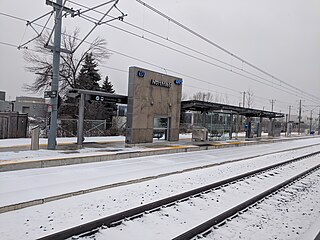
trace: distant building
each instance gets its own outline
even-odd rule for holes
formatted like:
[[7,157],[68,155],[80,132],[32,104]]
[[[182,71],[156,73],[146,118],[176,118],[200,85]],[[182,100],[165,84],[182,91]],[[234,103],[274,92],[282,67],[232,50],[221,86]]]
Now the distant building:
[[5,97],[6,93],[4,91],[0,91],[0,112],[7,112],[12,111],[12,103],[8,101],[5,101]]
[[6,93],[4,91],[0,91],[0,100],[5,101],[5,97]]
[[14,106],[13,111],[15,111],[21,113],[27,113],[29,117],[40,117],[45,118],[48,110],[48,104],[46,103],[44,98],[26,97],[17,97],[15,103],[14,101]]

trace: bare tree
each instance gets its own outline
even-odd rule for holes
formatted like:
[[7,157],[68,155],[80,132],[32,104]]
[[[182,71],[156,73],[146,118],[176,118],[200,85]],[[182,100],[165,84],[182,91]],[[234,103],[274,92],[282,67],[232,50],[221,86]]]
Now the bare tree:
[[[48,31],[35,40],[35,50],[33,51],[26,50],[24,53],[24,58],[27,64],[26,69],[28,71],[37,74],[37,76],[33,83],[29,85],[24,85],[24,90],[31,92],[38,93],[50,87],[52,75],[52,53],[50,49],[43,47],[46,45],[49,35]],[[69,88],[78,88],[76,78],[81,66],[85,59],[85,57],[88,53],[92,54],[93,58],[99,63],[108,58],[110,54],[108,52],[106,48],[107,43],[105,39],[97,37],[89,46],[86,50],[80,53],[70,54],[61,52],[59,87],[61,92],[65,91]],[[72,33],[69,33],[65,30],[62,35],[61,44],[61,48],[68,49],[71,53],[76,48],[80,41],[79,36],[79,29],[75,29]]]
[[195,100],[206,101],[208,102],[213,101],[214,97],[212,93],[208,92],[204,92],[198,91],[200,92],[196,92],[193,96],[194,101]]
[[230,103],[228,94],[226,92],[225,94],[223,103],[228,104]]
[[253,89],[248,89],[246,93],[246,97],[247,105],[248,108],[252,108],[254,104],[254,94],[252,90]]
[[193,99],[196,100],[212,102],[229,104],[230,103],[229,99],[228,94],[223,95],[218,93],[214,94],[210,92],[204,92],[198,91],[200,92],[196,92],[193,96]]
[[182,101],[187,100],[188,99],[188,95],[186,93],[182,93],[181,100]]

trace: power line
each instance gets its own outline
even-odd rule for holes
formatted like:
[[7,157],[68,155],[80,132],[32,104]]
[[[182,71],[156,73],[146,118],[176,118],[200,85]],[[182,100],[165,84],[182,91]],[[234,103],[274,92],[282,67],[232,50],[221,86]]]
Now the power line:
[[[183,76],[199,81],[215,86],[222,88],[239,93],[239,91],[229,88],[216,84],[197,78],[181,73],[165,68],[137,58],[115,51],[111,49],[106,49],[117,54],[145,63],[149,65],[154,66],[161,69],[166,69],[169,71]],[[223,69],[227,70],[244,77],[252,80],[257,81],[268,86],[275,88],[274,86],[271,86],[258,80],[251,78],[243,74],[225,68]],[[14,18],[18,20],[24,21],[28,21],[25,19],[24,19],[14,16],[8,14],[0,13],[2,15]],[[296,95],[292,93],[281,89],[276,88],[277,89],[294,95]],[[39,24],[35,24],[42,27],[44,27],[43,26]],[[90,42],[86,42],[84,43],[91,44]],[[67,36],[69,35],[67,34],[63,34]],[[176,51],[179,51],[183,53],[183,52],[179,50]],[[189,54],[192,58],[193,56]],[[224,67],[222,67],[218,65],[218,66],[222,68]],[[312,100],[308,99],[310,100],[308,101],[314,101]],[[164,47],[167,47],[165,44]],[[109,25],[113,27],[115,26]],[[49,29],[51,28],[46,28]],[[82,39],[77,39],[80,40]]]
[[[193,85],[185,84],[184,85],[184,86],[194,88],[201,90],[205,90],[210,92],[214,92],[220,94],[226,94],[227,96],[231,96],[237,98],[237,100],[240,96],[224,92],[220,92],[205,88],[201,88]],[[185,76],[185,77],[189,78],[206,83],[211,85],[213,84],[202,79],[196,78],[192,76],[186,75],[182,73],[177,72],[173,72],[181,76]],[[121,69],[108,66],[101,64],[99,64],[99,66],[105,68],[121,72],[126,73],[129,71]],[[239,93],[239,91],[221,86],[218,85],[218,87],[224,88],[226,89],[234,92]],[[8,43],[4,43],[4,46],[5,45],[11,46],[16,48],[19,46],[12,44]],[[258,96],[255,96],[253,97],[258,98],[269,101],[269,99],[267,98],[262,97]],[[29,51],[35,51],[36,53],[36,50],[29,48],[25,49]],[[265,101],[261,101],[256,99],[254,100],[261,103],[266,103]],[[163,68],[157,65],[153,65],[158,68]],[[134,59],[138,61],[142,61],[144,60],[138,59]],[[170,73],[172,71],[168,69],[167,69]],[[113,51],[114,50],[108,49],[109,51]],[[292,103],[282,102],[285,103],[290,104]],[[126,55],[125,57],[131,57]],[[147,62],[146,62],[144,63],[151,64]],[[283,101],[279,101],[277,102],[281,102]],[[0,42],[1,43],[3,43],[4,42]],[[117,52],[116,52],[117,54],[119,53]]]
[[[145,29],[131,23],[124,21],[122,21],[126,24],[135,28],[146,32],[157,37],[170,42],[174,44],[199,54],[226,65],[231,67],[231,69],[228,69],[219,65],[215,64],[189,54],[160,43],[148,38],[143,35],[141,36],[137,34],[124,29],[113,25],[107,24],[105,25],[112,27],[129,34],[142,39],[172,50],[204,62],[227,71],[229,71],[252,80],[273,88],[283,91],[285,90],[274,87],[272,84],[274,84],[279,87],[287,89],[292,92],[293,90],[285,87],[280,84],[276,84],[272,81],[262,77],[231,64],[227,63],[226,62],[203,53],[192,48],[171,40],[151,31]],[[262,82],[256,79],[250,78],[240,74],[232,69],[232,67],[236,69],[268,82],[271,83],[271,85]],[[98,20],[90,16],[85,16],[85,19],[95,24]],[[77,3],[73,1],[68,1],[78,6],[83,7],[88,9],[90,8],[82,4]],[[296,93],[290,93],[286,91],[288,93],[296,96],[300,96],[301,92],[300,90]],[[99,14],[103,14],[103,12],[97,10],[93,10]],[[311,94],[306,95],[309,97]],[[109,17],[113,17],[110,14]]]
[[[208,55],[192,48],[175,41],[173,41],[161,35],[136,25],[123,20],[123,23],[142,31],[147,32],[147,33],[167,41],[191,51],[221,63],[233,68],[237,69],[266,81],[270,82],[274,84],[274,83],[269,80],[257,75],[238,67],[221,60]],[[89,9],[89,7],[85,6],[85,5],[74,2],[75,1],[67,0],[70,2],[78,6],[83,7],[87,9]],[[254,97],[269,101],[271,99],[258,96]],[[98,21],[95,18],[87,16],[89,18],[93,21],[91,22]],[[279,103],[288,104],[292,104],[290,103],[278,100]],[[95,12],[101,14],[103,14],[103,12],[96,10],[92,10]],[[283,86],[279,84],[275,84],[281,87],[283,87]],[[108,24],[109,26],[114,27],[114,26]],[[118,29],[122,31],[124,30],[120,29]],[[142,37],[145,38],[145,36]],[[108,16],[111,17],[113,16]]]
[[[285,87],[280,84],[276,84],[272,81],[262,77],[255,74],[233,65],[207,55],[185,45],[170,40],[160,35],[130,23],[123,21],[124,23],[136,28],[147,32],[157,37],[175,44],[179,46],[187,49],[219,62],[232,67],[229,69],[213,63],[195,56],[182,51],[163,44],[156,41],[148,38],[143,35],[141,37],[140,35],[119,27],[113,26],[115,25],[105,24],[106,25],[134,36],[153,43],[160,46],[167,48],[171,50],[195,59],[206,63],[241,76],[260,83],[295,96],[299,97],[302,91],[294,92],[296,91],[289,88]],[[249,77],[236,71],[232,70],[234,68],[250,75],[271,83],[271,85],[251,77]],[[85,19],[94,23],[99,20],[89,16],[84,16]],[[73,1],[68,1],[81,7],[88,8],[87,6],[77,3]],[[308,100],[313,101],[315,100],[311,100],[312,95],[308,93],[306,99],[310,99]],[[95,12],[102,14],[104,14],[96,9]],[[278,87],[273,86],[273,84],[277,85]],[[279,89],[283,87],[285,89]],[[287,92],[291,90],[293,92]],[[108,16],[111,17],[113,16]]]
[[18,20],[26,22],[28,22],[28,20],[15,16],[8,14],[0,12],[0,16],[1,15],[12,18]]
[[207,38],[196,32],[186,26],[175,20],[158,10],[147,4],[141,0],[135,0],[139,3],[148,8],[154,12],[180,27],[192,34],[198,37],[208,43],[212,45],[226,53],[239,60],[251,67],[282,83],[292,88],[297,90],[299,92],[304,93],[313,97],[319,101],[319,98],[308,93],[291,85],[284,81],[265,71],[251,63],[237,55],[217,44]]
[[[267,86],[272,87],[277,89],[279,89],[273,86],[262,82],[253,78],[249,77],[245,75],[232,70],[233,69],[228,69],[219,65],[215,64],[189,54],[173,48],[160,43],[150,39],[146,38],[134,33],[109,24],[105,24],[112,27],[130,34],[143,39],[149,41],[153,43],[161,46],[188,56],[207,63],[233,73],[249,79],[255,81],[256,81]],[[6,15],[20,20],[27,21],[29,20],[27,20],[10,15],[7,15],[6,13]],[[83,5],[79,5],[83,7],[84,7],[88,9],[89,8]],[[293,93],[287,92],[289,91],[281,90],[291,94]],[[97,12],[102,14],[102,12],[95,10]],[[44,27],[39,24],[36,24],[42,27]],[[232,65],[230,65],[235,68],[237,67]],[[222,87],[222,86],[217,85],[217,86]],[[73,2],[72,2],[72,3],[76,4]],[[297,95],[293,94],[294,95],[296,96]],[[208,83],[210,82],[205,82]]]
[[8,43],[0,41],[0,44],[13,47],[18,48],[18,46],[13,44]]

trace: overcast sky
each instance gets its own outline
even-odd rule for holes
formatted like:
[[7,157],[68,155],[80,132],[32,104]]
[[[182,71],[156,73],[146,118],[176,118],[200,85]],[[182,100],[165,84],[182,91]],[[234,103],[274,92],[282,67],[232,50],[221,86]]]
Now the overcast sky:
[[[228,104],[238,105],[242,100],[242,92],[250,90],[254,95],[254,108],[271,110],[271,100],[274,100],[274,111],[288,112],[288,106],[292,104],[293,114],[297,113],[299,99],[303,100],[305,115],[310,110],[320,105],[320,0],[226,0],[222,1],[212,0],[193,1],[189,0],[145,0],[145,2],[210,40],[283,81],[281,82],[265,75],[186,31],[133,0],[120,0],[118,6],[127,16],[124,21],[133,24],[210,56],[210,58],[178,46],[169,41],[162,40],[141,30],[135,29],[119,21],[112,22],[111,24],[135,33],[141,37],[137,37],[105,25],[99,26],[90,36],[89,41],[98,36],[105,38],[112,55],[99,68],[103,79],[107,74],[118,94],[127,94],[128,72],[129,66],[138,66],[184,78],[183,92],[189,99],[196,91],[209,91]],[[0,44],[1,55],[0,60],[0,90],[6,92],[8,100],[14,100],[16,96],[35,96],[22,90],[23,83],[30,84],[36,77],[26,71],[22,52],[13,47]],[[51,10],[44,0],[0,0],[0,12],[22,18],[31,20]],[[26,23],[0,14],[0,42],[17,45],[28,40],[35,35],[31,28],[26,28]],[[76,27],[80,27],[81,35],[85,35],[92,25],[80,18],[65,18],[63,27],[70,31]],[[92,7],[104,1],[95,1],[74,0],[79,3]],[[150,42],[144,39],[150,39],[180,51],[178,52]],[[303,91],[289,94],[293,89],[287,86],[286,83]],[[234,71],[250,77],[251,79],[235,74]],[[229,64],[229,66],[212,59],[212,57]],[[67,6],[79,8],[68,1]],[[258,76],[248,75],[246,71]],[[223,66],[226,70],[213,65]],[[100,15],[90,13],[96,17]],[[318,113],[319,107],[314,110]],[[27,46],[32,48],[32,43]],[[114,16],[118,13],[113,11]],[[236,66],[238,70],[230,65]],[[52,27],[52,22],[48,25]]]

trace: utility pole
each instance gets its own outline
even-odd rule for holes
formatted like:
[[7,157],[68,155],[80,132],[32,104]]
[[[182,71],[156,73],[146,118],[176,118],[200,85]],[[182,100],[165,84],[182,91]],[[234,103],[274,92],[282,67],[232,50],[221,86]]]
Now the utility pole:
[[243,92],[243,109],[245,106],[245,96],[246,92]]
[[274,106],[275,99],[274,101],[272,98],[271,103],[271,112],[273,112]]
[[285,115],[286,119],[285,122],[286,120],[285,125],[285,136],[287,136],[288,126],[288,114]]
[[301,99],[299,102],[299,112],[298,127],[298,135],[300,135],[300,133],[301,127],[300,129],[301,125]]
[[310,127],[309,134],[311,134],[312,128],[312,120],[313,120],[312,116],[313,110],[311,110],[310,113]]
[[[76,11],[71,8],[64,6],[66,0],[62,4],[63,0],[45,0],[46,5],[53,7],[53,10],[46,14],[30,22],[27,22],[27,26],[31,26],[38,36],[21,45],[21,43],[18,47],[19,49],[32,41],[37,38],[41,36],[42,32],[46,29],[46,26],[50,19],[52,12],[55,12],[54,26],[51,31],[47,40],[47,41],[43,46],[53,52],[52,71],[51,91],[45,91],[44,95],[46,98],[50,98],[50,106],[51,110],[50,123],[48,138],[48,149],[52,150],[56,149],[57,123],[57,119],[59,82],[60,55],[60,51],[61,52],[69,54],[73,54],[79,47],[89,36],[94,30],[98,26],[102,24],[116,20],[122,20],[126,15],[116,6],[119,0],[110,0],[91,8],[86,9],[82,11],[80,9]],[[62,13],[67,11],[71,17],[79,16],[89,11],[96,11],[95,9],[105,5],[111,5],[107,11],[103,13],[103,16],[94,25],[84,38],[80,42],[74,49],[70,50],[61,48],[61,36],[62,20],[62,16],[68,16]],[[37,32],[35,28],[31,24],[50,14],[50,16],[42,30],[41,33]],[[112,19],[104,20],[108,15],[112,9],[117,9],[118,12],[120,12],[120,16],[114,17],[110,17]],[[85,18],[92,23],[92,17],[88,16]],[[51,38],[54,33],[53,45],[49,45],[51,42]]]
[[291,110],[291,105],[289,105],[288,120],[286,126],[286,133],[288,137],[290,134],[290,124]]
[[291,105],[289,105],[288,119],[288,122],[290,122],[291,110]]
[[51,113],[50,126],[48,140],[48,149],[51,150],[55,150],[56,148],[57,123],[57,114],[58,96],[59,74],[60,58],[61,36],[62,14],[62,0],[56,0],[56,4],[53,5],[55,12],[55,20],[54,35],[53,58],[53,67],[52,65],[53,76],[51,86],[51,91],[56,93],[55,97],[51,97],[51,105],[52,109]]
[[318,135],[320,135],[320,107],[319,109],[318,122]]

